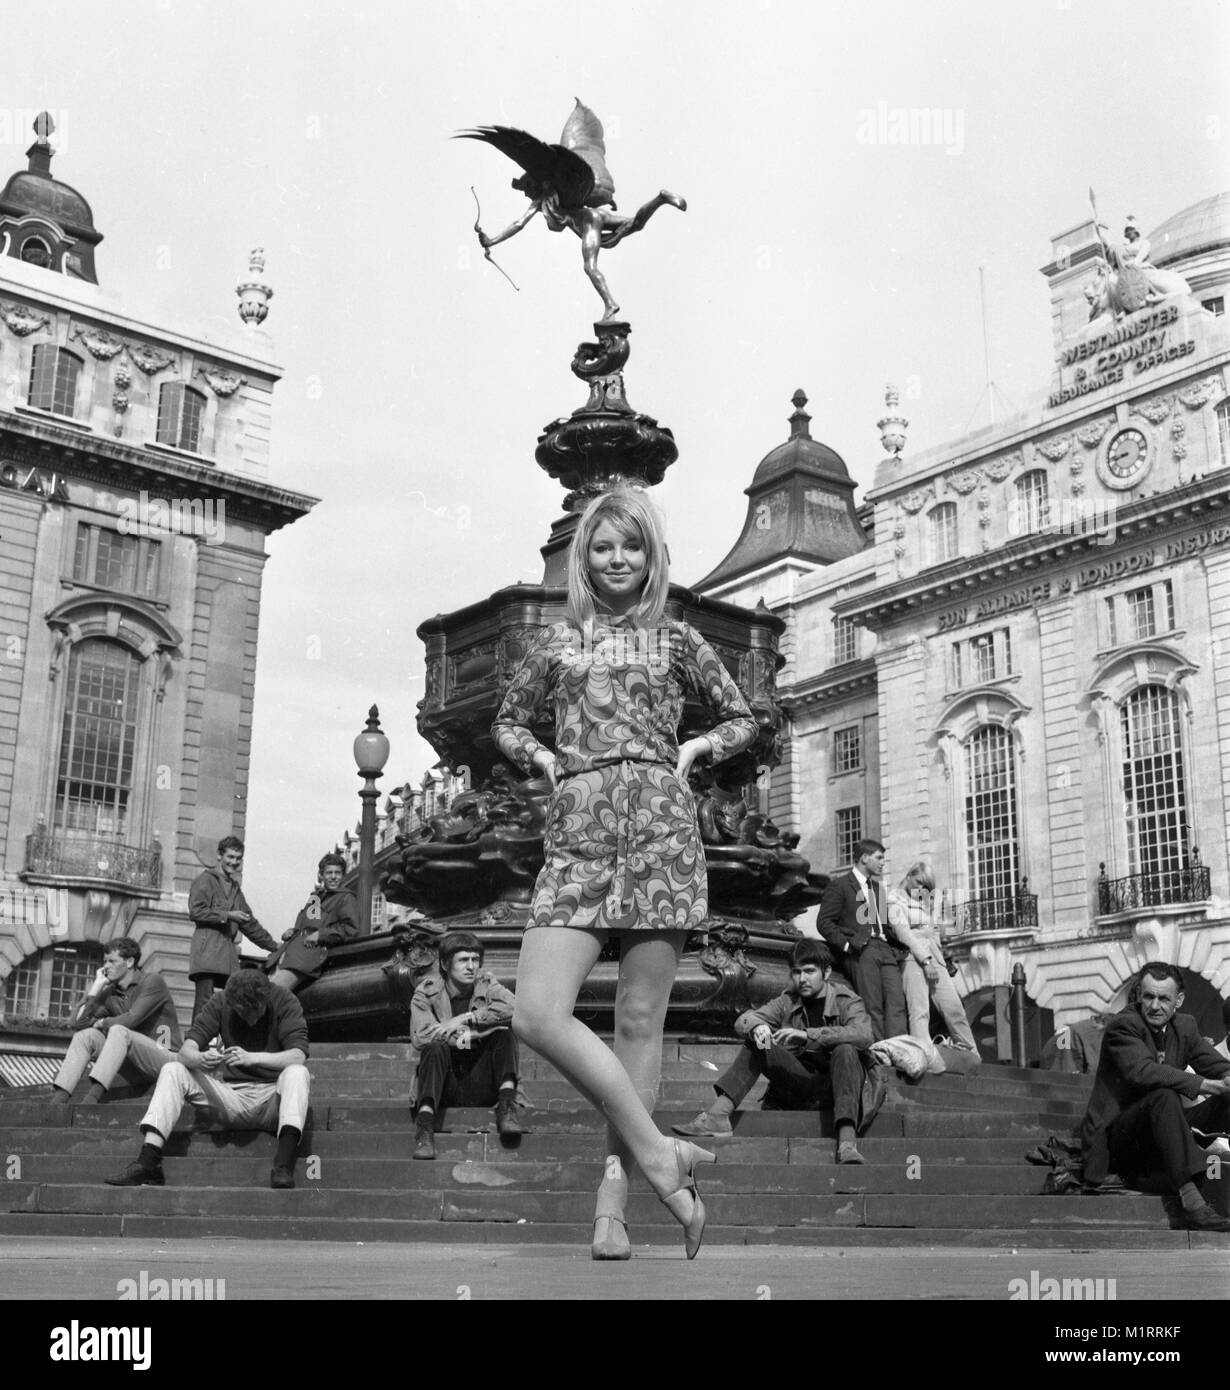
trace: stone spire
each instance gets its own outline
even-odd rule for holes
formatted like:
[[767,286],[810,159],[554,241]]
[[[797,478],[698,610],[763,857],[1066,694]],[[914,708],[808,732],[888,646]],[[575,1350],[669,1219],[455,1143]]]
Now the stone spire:
[[897,413],[900,397],[897,388],[891,383],[886,386],[885,399],[887,414],[876,422],[876,427],[881,431],[881,444],[889,455],[895,457],[901,455],[906,443],[906,433],[909,423],[908,419]]
[[246,276],[241,276],[235,292],[239,298],[238,313],[245,325],[250,328],[259,327],[268,315],[268,303],[274,292],[264,280],[265,261],[263,248],[257,247],[251,252]]

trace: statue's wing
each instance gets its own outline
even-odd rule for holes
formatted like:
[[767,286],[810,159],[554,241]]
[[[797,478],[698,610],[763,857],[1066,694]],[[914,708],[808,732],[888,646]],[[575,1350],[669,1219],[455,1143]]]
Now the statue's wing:
[[594,188],[595,176],[589,162],[579,154],[558,145],[550,145],[521,130],[500,126],[482,126],[472,130],[459,132],[455,138],[472,138],[492,145],[520,166],[534,180],[555,190],[561,205],[566,208],[578,208],[586,205]]
[[587,200],[592,207],[614,202],[614,182],[605,161],[604,129],[601,122],[592,110],[576,99],[574,109],[564,127],[560,142],[561,146],[583,158],[593,172],[594,186]]

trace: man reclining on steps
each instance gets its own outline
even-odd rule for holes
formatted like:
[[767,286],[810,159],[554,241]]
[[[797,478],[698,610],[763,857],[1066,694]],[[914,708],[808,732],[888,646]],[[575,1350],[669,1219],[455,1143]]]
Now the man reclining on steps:
[[470,932],[454,931],[441,937],[438,949],[439,971],[428,974],[416,988],[411,1005],[411,1041],[420,1053],[412,1106],[417,1095],[414,1159],[435,1159],[434,1131],[439,1116],[447,1106],[496,1106],[496,1127],[501,1138],[517,1138],[523,1131],[517,1119],[516,1098],[519,1066],[517,1044],[510,1027],[515,998],[490,972],[481,971],[485,951],[480,940]]
[[190,1027],[177,1061],[163,1066],[146,1114],[139,1125],[145,1137],[136,1161],[106,1183],[115,1186],[163,1185],[162,1151],[186,1101],[206,1110],[223,1129],[276,1131],[278,1142],[269,1184],[274,1188],[294,1188],[293,1168],[308,1110],[310,1077],[307,1069],[308,1033],[302,1009],[295,996],[255,969],[241,969],[229,978],[223,991],[210,997]]
[[67,1104],[91,1061],[90,1085],[82,1103],[91,1104],[104,1100],[118,1076],[136,1085],[152,1083],[182,1043],[181,1030],[171,995],[160,973],[139,968],[141,947],[130,938],[120,938],[107,944],[103,964],[74,1015],[75,1032],[54,1084],[53,1103]]
[[746,1041],[736,1059],[715,1085],[716,1100],[690,1124],[673,1126],[676,1133],[687,1136],[730,1137],[733,1132],[730,1118],[761,1074],[769,1077],[762,1109],[833,1108],[837,1134],[837,1162],[864,1163],[855,1141],[864,1076],[862,1055],[872,1044],[872,1025],[862,999],[846,981],[832,974],[832,954],[826,943],[807,937],[795,943],[791,956],[791,988],[759,1009],[745,1012],[735,1021],[735,1030]]
[[[1195,1018],[1177,1012],[1184,1000],[1182,972],[1173,965],[1157,961],[1144,964],[1130,993],[1128,1008],[1113,1016],[1105,1032],[1091,1099],[1080,1127],[1085,1185],[1102,1183],[1111,1169],[1130,1183],[1176,1194],[1181,1202],[1183,1223],[1187,1229],[1230,1232],[1230,1221],[1205,1202],[1194,1180],[1207,1172],[1207,1154],[1194,1141],[1192,1125],[1206,1132],[1224,1130],[1230,1117],[1230,1063],[1200,1036]],[[1211,1151],[1224,1158],[1230,1154],[1223,1139]],[[1184,1100],[1200,1102],[1185,1110]]]

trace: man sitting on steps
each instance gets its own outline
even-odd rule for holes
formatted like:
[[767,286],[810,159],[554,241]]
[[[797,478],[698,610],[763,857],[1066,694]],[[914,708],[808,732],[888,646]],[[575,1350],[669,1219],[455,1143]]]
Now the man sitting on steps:
[[736,1059],[715,1085],[716,1100],[690,1124],[672,1127],[679,1135],[718,1138],[732,1136],[731,1117],[760,1075],[768,1076],[769,1086],[763,1102],[763,1109],[833,1108],[837,1132],[837,1162],[861,1164],[864,1160],[855,1143],[864,1073],[861,1055],[873,1044],[871,1023],[862,999],[847,982],[832,975],[832,955],[826,943],[807,937],[795,943],[791,956],[791,988],[759,1009],[747,1011],[736,1020],[735,1031],[746,1040]]
[[[1143,965],[1132,988],[1128,1007],[1114,1016],[1106,1027],[1091,1099],[1080,1127],[1085,1184],[1102,1183],[1111,1169],[1133,1185],[1142,1184],[1178,1195],[1187,1229],[1230,1232],[1230,1221],[1207,1204],[1195,1183],[1207,1171],[1208,1155],[1195,1142],[1192,1125],[1208,1133],[1225,1129],[1230,1116],[1230,1063],[1201,1037],[1195,1019],[1178,1011],[1184,1000],[1182,972],[1173,965],[1157,961]],[[1184,1100],[1200,1102],[1185,1111]]]
[[106,1183],[115,1186],[163,1185],[162,1152],[186,1101],[205,1110],[223,1128],[276,1131],[278,1142],[269,1184],[274,1189],[294,1188],[293,1166],[308,1113],[310,1076],[307,1069],[308,1033],[301,1005],[290,991],[274,984],[258,969],[241,969],[229,978],[223,991],[213,995],[193,1021],[177,1060],[163,1067],[141,1127],[145,1137],[136,1161]]
[[518,1138],[523,1132],[517,1118],[518,1049],[510,1027],[515,997],[488,972],[480,972],[484,956],[483,944],[472,933],[457,931],[444,934],[438,948],[439,972],[430,974],[416,988],[411,1005],[411,1041],[420,1053],[416,1082],[415,1159],[435,1159],[434,1132],[438,1117],[446,1106],[495,1106],[497,1127],[500,1138]]
[[173,1051],[179,1048],[182,1036],[172,997],[160,973],[139,968],[141,947],[126,936],[107,944],[103,965],[73,1017],[76,1030],[54,1084],[53,1103],[67,1104],[91,1061],[90,1084],[82,1104],[104,1101],[118,1076],[141,1085],[155,1081],[163,1065],[174,1060]]

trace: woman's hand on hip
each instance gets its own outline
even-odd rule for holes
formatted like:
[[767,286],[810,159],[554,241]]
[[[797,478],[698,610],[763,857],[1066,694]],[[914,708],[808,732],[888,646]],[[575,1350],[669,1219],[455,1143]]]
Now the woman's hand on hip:
[[679,749],[675,772],[680,779],[686,781],[690,769],[698,757],[708,755],[713,752],[713,746],[710,740],[704,736],[687,740]]
[[532,759],[532,766],[547,777],[553,791],[558,787],[558,773],[555,755],[548,749],[542,748],[535,752]]

